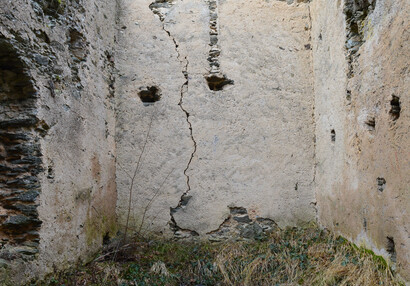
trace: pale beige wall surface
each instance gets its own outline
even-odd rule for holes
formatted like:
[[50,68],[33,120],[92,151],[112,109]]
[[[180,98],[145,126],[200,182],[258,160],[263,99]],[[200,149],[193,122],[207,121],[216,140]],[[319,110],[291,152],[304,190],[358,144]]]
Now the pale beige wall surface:
[[[128,211],[131,178],[135,172],[138,160],[147,139],[146,147],[140,161],[140,167],[136,175],[131,201],[130,227],[134,232],[139,230],[144,220],[143,231],[152,231],[165,232],[169,231],[170,208],[178,204],[181,196],[186,189],[186,178],[183,172],[187,165],[194,147],[190,134],[186,115],[179,105],[181,98],[181,88],[185,81],[182,71],[184,65],[183,56],[179,56],[172,39],[163,28],[160,19],[149,9],[150,1],[123,1],[120,10],[120,26],[123,27],[118,37],[117,58],[117,66],[120,72],[116,85],[116,99],[117,111],[116,138],[118,150],[117,163],[117,179],[118,193],[117,212],[123,232]],[[161,99],[153,105],[144,106],[138,95],[140,88],[144,88],[156,85],[161,91]],[[190,44],[195,45],[195,40],[202,35],[195,34],[196,24],[191,22],[201,16],[199,11],[201,7],[198,3],[195,12],[188,15],[186,19],[190,24],[184,23],[184,29],[193,28],[192,34],[184,31],[179,32],[181,36],[191,37]],[[156,192],[156,198],[150,203],[151,199]],[[169,23],[172,28],[177,24]],[[177,14],[182,17],[187,14]],[[149,138],[147,137],[150,124]]]
[[[35,1],[9,1],[0,8],[0,39],[16,45],[16,51],[31,68],[28,72],[39,95],[35,102],[35,115],[41,123],[38,139],[44,171],[39,174],[41,193],[36,202],[41,225],[39,246],[14,247],[1,239],[0,264],[10,264],[0,269],[0,277],[19,281],[66,267],[79,259],[87,260],[100,247],[105,234],[124,229],[130,209],[129,230],[178,237],[200,236],[215,239],[219,232],[224,239],[224,224],[235,210],[246,210],[254,225],[256,218],[267,218],[271,228],[275,222],[282,227],[314,220],[316,215],[320,224],[387,257],[391,256],[393,239],[399,273],[409,280],[409,169],[409,31],[409,1],[378,0],[372,12],[361,26],[364,40],[352,65],[347,61],[345,45],[347,30],[343,1],[319,0],[288,5],[285,1],[240,0],[208,1],[175,1],[156,6],[149,0],[122,0],[118,7],[115,1],[73,1],[63,21],[36,13]],[[217,39],[219,74],[235,82],[220,91],[210,91],[205,79],[210,73],[210,42]],[[161,99],[153,104],[142,104],[138,93],[152,85],[160,89]],[[29,251],[34,251],[34,260],[5,260],[2,254]],[[393,95],[400,99],[400,117],[394,120],[390,112]],[[216,21],[217,33],[210,38],[211,21]],[[130,185],[135,174],[129,210]],[[3,223],[5,210],[1,205],[0,214]],[[8,116],[1,108],[1,120]],[[139,169],[135,172],[141,154]]]
[[244,207],[258,216],[272,219],[282,226],[296,224],[314,219],[313,168],[314,137],[313,106],[313,93],[311,77],[311,52],[309,48],[310,25],[309,12],[307,5],[290,6],[283,2],[271,1],[220,1],[219,6],[219,13],[221,56],[220,55],[221,70],[236,83],[221,92],[208,93],[205,88],[194,90],[187,98],[187,105],[194,115],[193,128],[198,147],[196,155],[191,165],[190,173],[192,199],[187,206],[176,213],[175,218],[183,228],[194,229],[202,234],[215,230],[229,215],[229,206]]
[[[321,224],[347,237],[351,240],[372,249],[377,253],[397,260],[397,267],[402,275],[409,280],[409,247],[410,241],[409,234],[410,186],[409,175],[410,171],[409,111],[408,106],[410,102],[409,94],[410,80],[408,68],[409,64],[409,1],[400,1],[378,0],[373,11],[363,23],[364,42],[358,51],[359,55],[353,65],[353,78],[346,77],[349,68],[345,55],[344,43],[346,38],[343,10],[343,3],[322,0],[312,3],[313,32],[312,30],[316,102],[315,106],[317,143],[316,154],[316,193]],[[398,119],[394,120],[390,113],[393,94],[400,98],[401,111]],[[331,128],[336,131],[336,142],[331,142]],[[396,254],[392,254],[392,239]],[[346,97],[351,90],[351,100]],[[375,122],[374,129],[371,122]]]
[[[171,214],[176,225],[171,225],[175,235],[184,236],[192,233],[202,235],[217,229],[229,214],[229,207],[244,207],[255,215],[272,219],[282,226],[313,220],[315,215],[313,177],[314,137],[312,72],[310,42],[310,21],[308,5],[290,6],[283,2],[273,1],[220,1],[216,10],[219,28],[218,41],[221,52],[219,59],[221,72],[236,83],[227,86],[221,91],[210,91],[204,78],[209,72],[208,54],[209,50],[209,7],[206,1],[174,1],[170,8],[164,9],[164,23],[149,9],[150,1],[123,1],[121,23],[124,28],[119,39],[118,66],[122,73],[118,82],[117,139],[118,154],[117,177],[119,198],[117,210],[123,224],[127,214],[130,178],[127,174],[132,174],[152,115],[153,119],[151,132],[132,196],[131,220],[134,228],[139,226],[150,198],[169,172],[173,171],[146,213],[145,222],[148,230],[170,233],[170,208],[176,208]],[[151,106],[144,106],[138,97],[138,88],[156,84],[162,91],[162,99]],[[185,112],[179,107],[182,87],[182,106],[189,115],[188,119],[192,127],[192,139]],[[184,192],[187,203],[179,204]],[[186,68],[188,80],[182,75]]]

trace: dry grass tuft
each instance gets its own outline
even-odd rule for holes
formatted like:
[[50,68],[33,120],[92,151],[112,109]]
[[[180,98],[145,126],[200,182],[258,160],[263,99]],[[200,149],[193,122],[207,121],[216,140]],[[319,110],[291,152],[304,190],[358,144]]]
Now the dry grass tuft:
[[224,285],[399,285],[386,263],[380,258],[366,250],[355,247],[342,238],[336,238],[319,229],[310,228],[306,229],[291,229],[281,232],[279,236],[273,237],[268,241],[260,243],[256,246],[252,243],[244,242],[224,246],[221,252],[216,258],[217,264],[224,278]]
[[[387,263],[380,257],[376,256],[370,251],[358,248],[340,237],[335,237],[326,232],[315,227],[289,229],[276,232],[263,241],[241,241],[220,243],[196,242],[156,241],[139,239],[133,242],[129,242],[118,249],[118,254],[114,255],[112,247],[98,259],[86,266],[54,275],[43,282],[36,282],[31,285],[171,285],[228,285],[233,286],[246,285],[350,285],[400,285]],[[158,268],[154,265],[161,265],[161,271],[152,271]]]

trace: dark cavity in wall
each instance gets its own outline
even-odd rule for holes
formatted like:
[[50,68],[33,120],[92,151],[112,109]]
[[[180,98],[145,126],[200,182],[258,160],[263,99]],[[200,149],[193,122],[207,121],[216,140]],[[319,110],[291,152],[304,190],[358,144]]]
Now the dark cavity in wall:
[[69,48],[70,54],[70,60],[69,64],[71,71],[72,85],[75,89],[73,91],[73,96],[77,99],[81,97],[81,90],[83,90],[83,86],[81,82],[81,79],[79,75],[80,67],[81,62],[85,62],[89,53],[87,48],[88,44],[85,37],[79,30],[79,28],[75,28],[71,27],[68,31],[67,39],[68,41],[67,43]]
[[103,243],[104,246],[108,245],[110,242],[110,233],[108,232],[106,232],[103,237],[102,239]]
[[12,44],[8,40],[0,38],[0,256],[2,256],[2,249],[8,245],[24,245],[32,249],[24,254],[35,254],[39,241],[39,230],[41,223],[38,217],[36,198],[40,195],[40,185],[38,174],[43,171],[42,166],[42,156],[39,141],[40,134],[47,132],[45,123],[38,120],[36,116],[36,93],[32,80],[28,74],[24,63]]
[[379,178],[381,177],[377,178],[377,188],[379,192],[383,192],[386,186],[386,180],[383,178]]
[[400,117],[401,107],[400,100],[398,96],[392,95],[392,98],[390,102],[391,106],[391,108],[389,112],[391,117],[393,121],[395,121]]
[[336,133],[334,129],[332,129],[331,132],[331,141],[334,142],[336,141]]
[[107,80],[109,92],[109,97],[113,98],[115,95],[115,81],[116,79],[114,75],[115,67],[115,62],[114,57],[112,52],[106,51],[105,52],[105,59],[104,66],[107,71],[108,71],[108,75],[109,75]]
[[369,131],[371,131],[375,130],[376,122],[375,117],[371,116],[370,116],[366,119],[365,123]]
[[140,98],[144,105],[144,106],[148,106],[151,105],[160,100],[161,96],[161,91],[158,87],[154,86],[149,86],[147,87],[141,88],[139,92],[138,93],[139,98]]
[[387,238],[386,251],[390,254],[390,258],[392,262],[396,262],[396,252],[394,238],[388,236]]
[[87,56],[87,48],[86,50],[87,44],[84,35],[76,29],[70,27],[68,37],[69,41],[68,43],[69,45],[69,49],[72,55],[75,57],[74,61],[85,61],[85,60]]
[[366,232],[367,230],[367,219],[365,218],[363,218],[363,227]]
[[346,98],[349,102],[351,99],[351,91],[350,90],[346,90]]
[[214,91],[218,91],[223,90],[224,86],[234,84],[234,81],[229,79],[224,75],[218,74],[212,74],[208,76],[207,75],[206,79],[210,90]]

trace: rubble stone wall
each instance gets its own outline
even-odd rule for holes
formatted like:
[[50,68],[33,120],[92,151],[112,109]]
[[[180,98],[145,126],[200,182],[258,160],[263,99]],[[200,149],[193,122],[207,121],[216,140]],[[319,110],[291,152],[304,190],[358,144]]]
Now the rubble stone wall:
[[28,0],[24,1],[2,1],[0,11],[0,282],[14,285],[46,273],[69,266],[81,259],[85,261],[101,247],[104,236],[114,235],[116,230],[115,213],[116,197],[115,166],[113,77],[114,67],[114,49],[116,6],[115,1],[63,1]]

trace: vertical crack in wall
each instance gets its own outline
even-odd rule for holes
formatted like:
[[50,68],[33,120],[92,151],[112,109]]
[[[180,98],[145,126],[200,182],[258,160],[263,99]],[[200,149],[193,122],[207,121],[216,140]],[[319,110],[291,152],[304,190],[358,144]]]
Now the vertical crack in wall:
[[186,167],[183,172],[186,178],[187,189],[182,195],[176,207],[170,207],[170,214],[171,218],[169,224],[176,237],[181,238],[186,238],[199,235],[198,233],[192,230],[184,229],[178,226],[173,215],[180,209],[187,205],[191,197],[189,193],[191,189],[190,182],[190,178],[187,173],[197,150],[197,144],[194,138],[192,124],[189,119],[190,113],[184,108],[183,104],[184,96],[188,93],[189,83],[189,76],[188,71],[189,63],[188,56],[182,57],[181,52],[179,50],[179,45],[176,40],[172,35],[170,31],[165,28],[165,20],[168,10],[174,5],[173,0],[156,0],[148,6],[154,14],[158,16],[162,24],[162,28],[173,42],[177,54],[177,58],[182,66],[182,73],[185,79],[185,80],[180,89],[180,99],[178,104],[185,115],[189,127],[190,135],[194,147]]
[[[316,150],[317,146],[316,139],[316,129],[317,127],[315,115],[315,99],[313,96],[312,113],[312,118],[314,131],[313,138],[313,176],[312,181],[314,189],[316,184],[317,165]],[[309,41],[311,44],[312,38],[312,30],[313,22],[311,14],[311,9],[310,4],[306,7],[308,8],[309,22]],[[319,219],[318,214],[318,210],[316,194],[315,192],[315,201],[309,203],[314,208],[317,222]],[[310,49],[310,54],[312,66],[312,73],[314,74],[313,61],[313,51],[314,50]],[[312,94],[315,95],[315,86],[313,81],[312,84]],[[315,78],[315,75],[312,77]]]
[[218,8],[218,4],[217,0],[208,0],[207,2],[209,7],[210,19],[209,27],[210,29],[209,35],[210,35],[210,48],[208,60],[210,67],[209,74],[205,78],[207,81],[210,90],[217,91],[222,90],[227,85],[233,85],[234,81],[230,79],[225,75],[221,72],[219,58],[221,50],[218,44],[219,38]]

